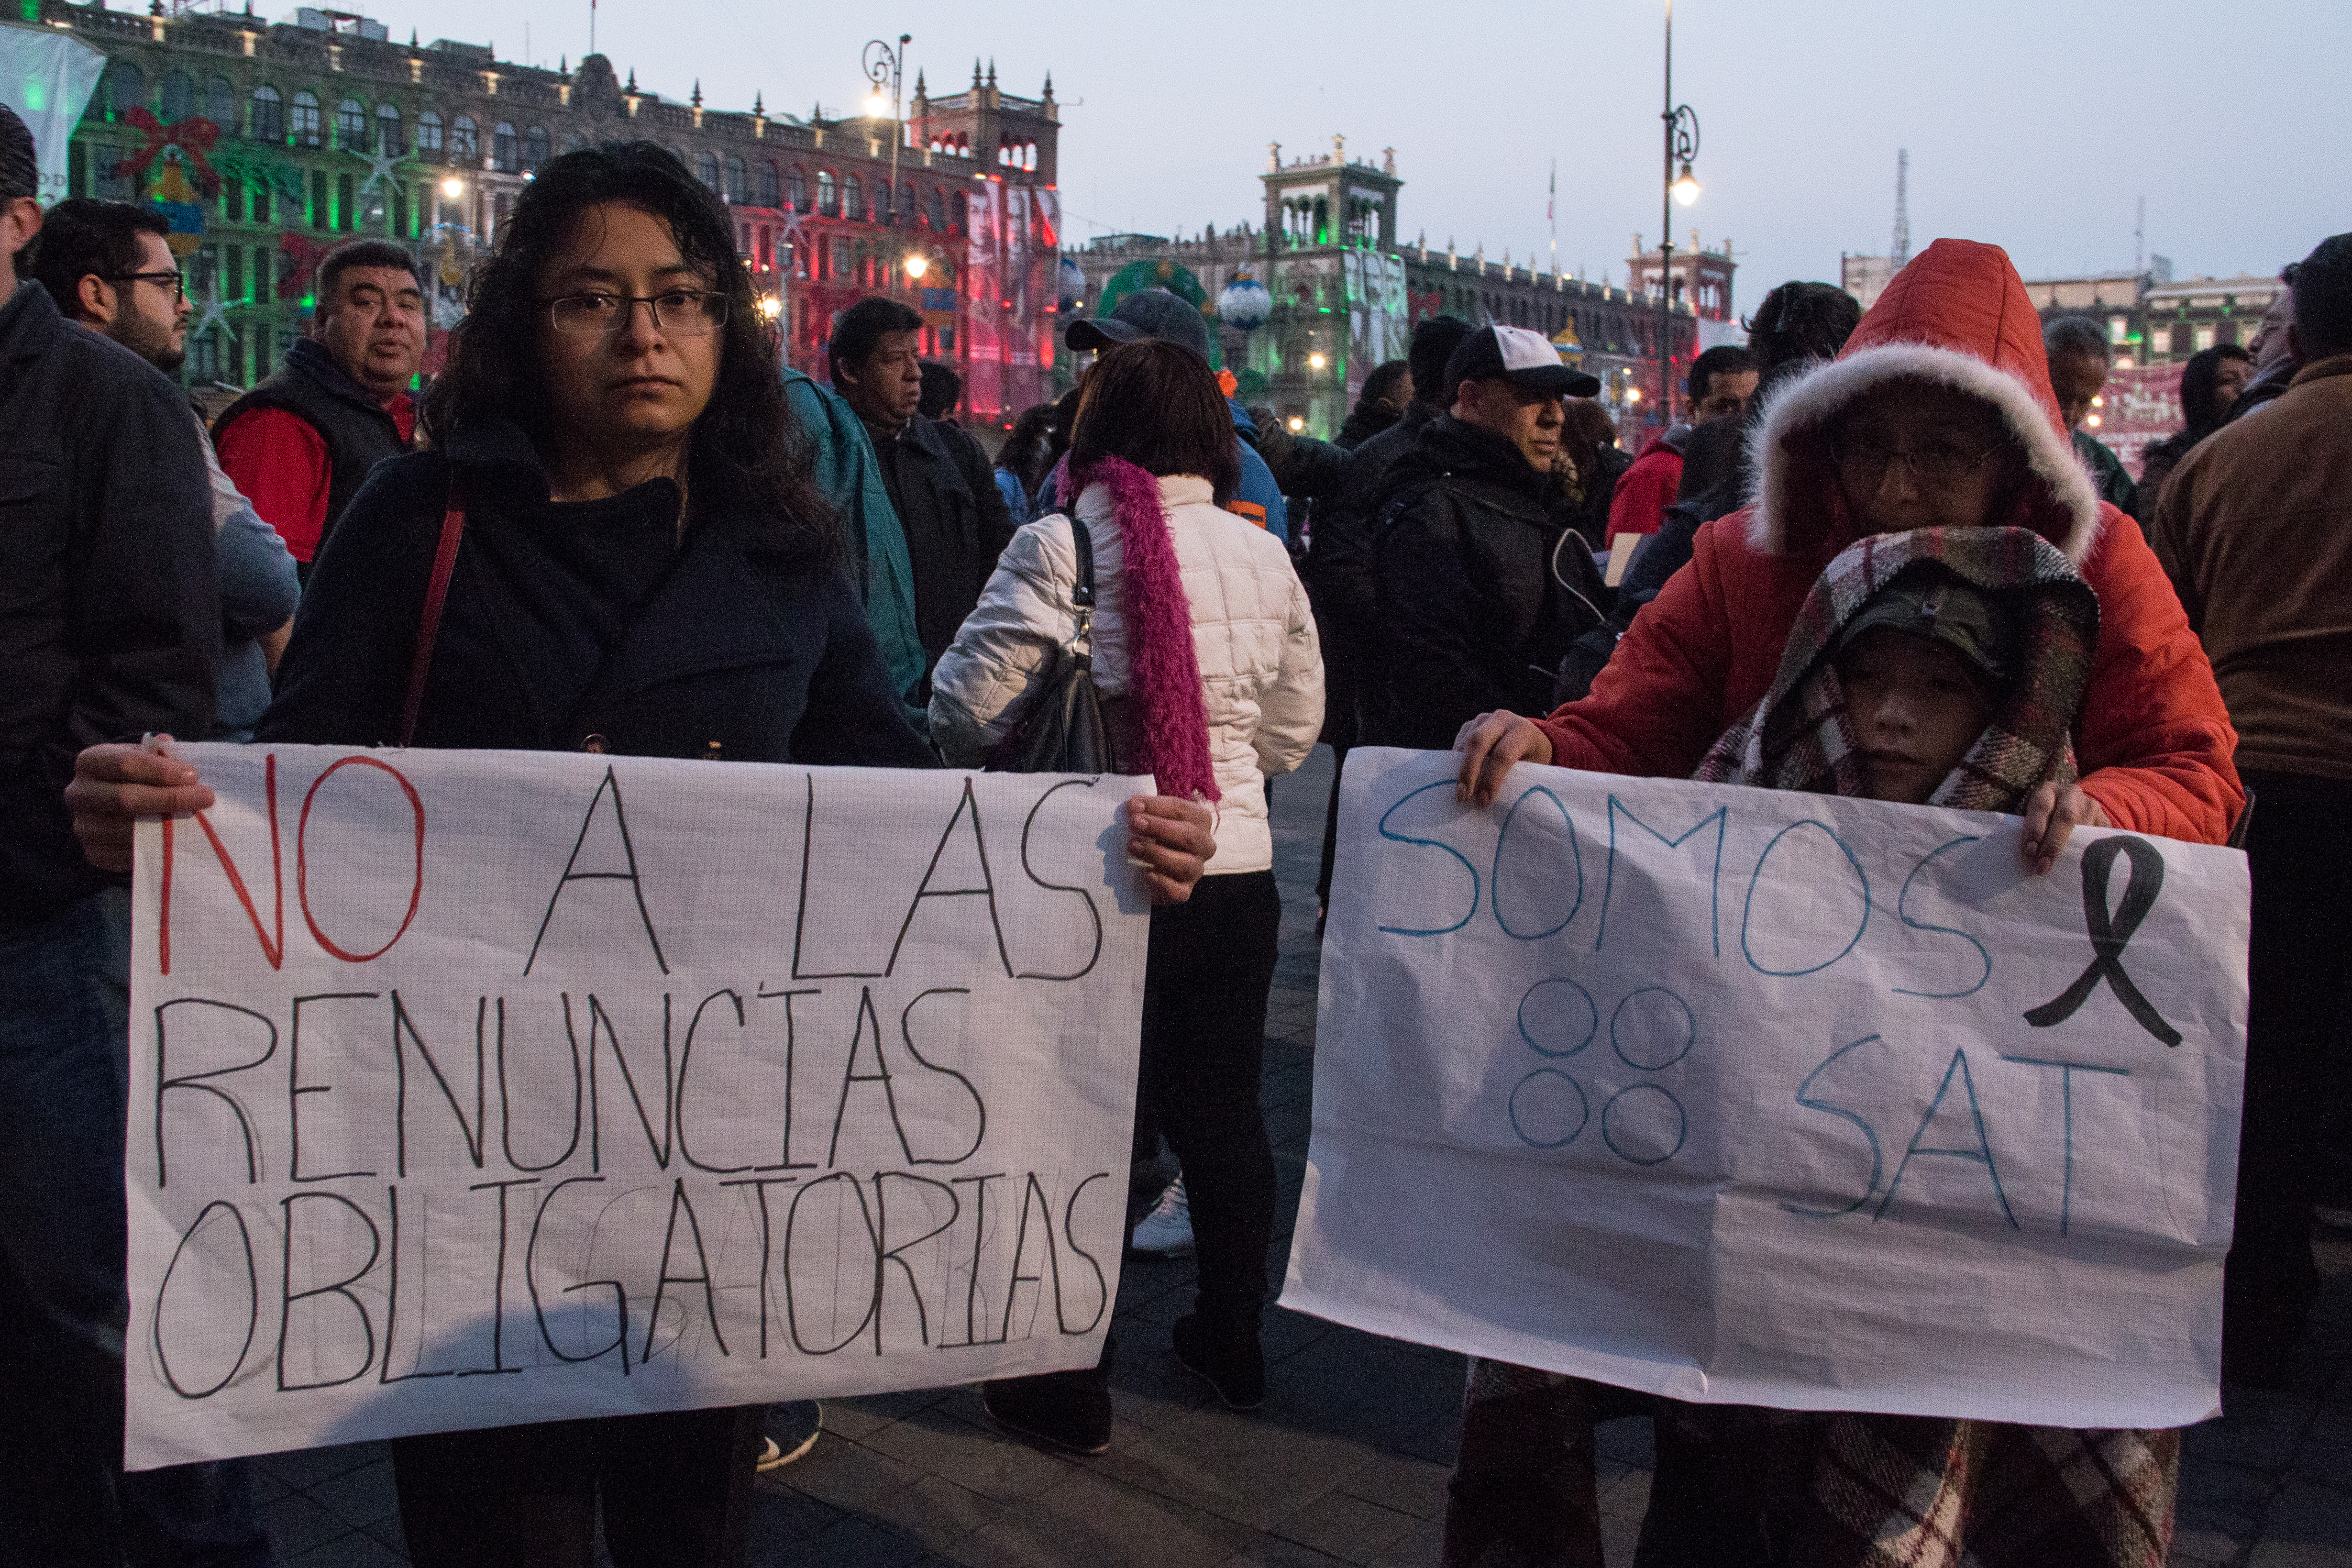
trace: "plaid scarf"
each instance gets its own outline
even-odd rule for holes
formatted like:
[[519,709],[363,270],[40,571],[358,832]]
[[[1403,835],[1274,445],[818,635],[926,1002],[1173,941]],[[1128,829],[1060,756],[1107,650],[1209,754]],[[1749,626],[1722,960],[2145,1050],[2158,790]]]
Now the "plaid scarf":
[[2098,625],[2096,596],[2059,551],[2031,531],[2014,528],[1927,529],[1864,537],[1829,563],[1801,608],[1771,689],[1755,709],[1719,737],[1692,776],[1700,781],[1849,795],[1863,794],[1863,769],[1832,655],[1840,632],[1876,594],[1899,583],[1956,581],[2007,601],[2014,612],[2015,647],[2006,650],[2014,678],[1986,730],[1927,803],[1963,809],[2015,812],[2033,788],[2048,779],[2071,784],[2076,775],[2069,735],[2089,681]]

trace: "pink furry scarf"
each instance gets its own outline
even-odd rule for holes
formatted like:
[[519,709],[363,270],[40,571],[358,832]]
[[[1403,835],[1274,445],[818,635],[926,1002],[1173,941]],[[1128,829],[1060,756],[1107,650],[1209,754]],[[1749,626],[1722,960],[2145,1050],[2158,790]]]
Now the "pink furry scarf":
[[1221,798],[1210,754],[1206,708],[1189,605],[1156,478],[1137,466],[1117,458],[1103,458],[1082,473],[1066,475],[1064,491],[1072,500],[1096,483],[1108,487],[1123,542],[1121,595],[1129,662],[1129,696],[1137,715],[1130,737],[1138,753],[1126,762],[1129,772],[1151,773],[1163,795],[1216,802]]

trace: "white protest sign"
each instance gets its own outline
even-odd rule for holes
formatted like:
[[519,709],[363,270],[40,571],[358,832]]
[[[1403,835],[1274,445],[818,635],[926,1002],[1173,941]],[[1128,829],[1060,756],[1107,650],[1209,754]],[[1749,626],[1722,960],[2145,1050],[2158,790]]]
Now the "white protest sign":
[[2221,1268],[2230,1237],[2246,1016],[2247,871],[2238,852],[2118,833],[2079,831],[2047,877],[2021,874],[2017,818],[1782,792],[1612,777],[1520,764],[1488,810],[1454,803],[1454,756],[1361,748],[1349,755],[1321,984],[1312,1146],[1283,1304],[1381,1333],[1689,1400],[2108,1427],[2181,1426],[2217,1411]]
[[219,803],[198,819],[138,829],[129,1124],[130,1292],[127,1463],[134,1468],[436,1430],[940,1385],[1093,1364],[1103,1346],[1120,1263],[1148,910],[1126,850],[1124,802],[1149,781],[760,766],[562,754],[206,746],[187,749]]

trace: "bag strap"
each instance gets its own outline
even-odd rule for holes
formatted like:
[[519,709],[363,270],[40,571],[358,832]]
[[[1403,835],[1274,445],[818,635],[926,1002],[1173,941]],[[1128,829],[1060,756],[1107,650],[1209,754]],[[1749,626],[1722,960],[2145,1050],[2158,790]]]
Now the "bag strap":
[[1087,525],[1073,512],[1067,519],[1072,533],[1076,563],[1076,578],[1071,591],[1076,626],[1073,641],[1083,651],[1090,653],[1091,617],[1096,605],[1096,576],[1090,533]]
[[453,477],[420,619],[417,641],[408,681],[397,743],[404,748],[410,745],[418,721],[425,681],[436,643],[438,630],[466,521],[463,495]]

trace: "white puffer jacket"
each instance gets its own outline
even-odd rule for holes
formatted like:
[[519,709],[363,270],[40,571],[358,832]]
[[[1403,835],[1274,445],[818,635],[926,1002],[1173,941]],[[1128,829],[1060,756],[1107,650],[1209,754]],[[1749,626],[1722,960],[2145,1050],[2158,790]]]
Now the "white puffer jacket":
[[[1274,864],[1263,777],[1289,772],[1305,760],[1321,729],[1325,681],[1315,625],[1305,592],[1280,540],[1215,505],[1208,480],[1181,475],[1157,481],[1187,597],[1205,697],[1211,756],[1221,795],[1210,876],[1266,870]],[[1023,527],[1004,551],[980,601],[935,668],[929,712],[931,735],[951,766],[977,766],[1026,713],[1048,678],[1054,650],[1074,636],[1075,549],[1067,518],[1056,513]],[[1091,534],[1097,604],[1092,625],[1093,670],[1097,689],[1107,697],[1124,694],[1129,682],[1122,582],[1123,541],[1108,488],[1097,483],[1080,494],[1076,510]]]

